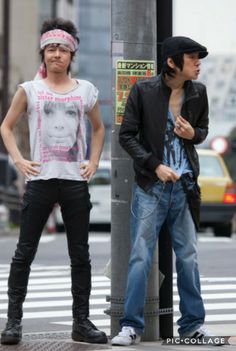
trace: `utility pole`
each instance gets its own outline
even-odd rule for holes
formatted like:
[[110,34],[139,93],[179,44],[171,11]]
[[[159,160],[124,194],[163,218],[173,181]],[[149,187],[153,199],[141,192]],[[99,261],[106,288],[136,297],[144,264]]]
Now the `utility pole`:
[[51,6],[51,16],[52,18],[56,18],[57,16],[57,6],[58,0],[50,0],[52,1]]
[[[119,320],[123,313],[125,291],[126,287],[127,273],[130,250],[130,210],[131,190],[134,177],[132,167],[132,162],[128,155],[120,146],[118,142],[118,136],[120,127],[114,117],[114,122],[112,128],[112,211],[111,234],[111,296],[107,298],[111,303],[110,310],[106,312],[111,315],[111,337],[118,333],[120,329]],[[156,60],[156,0],[144,0],[140,1],[134,0],[112,0],[111,4],[112,30],[112,41],[113,97],[115,103],[115,87],[116,61],[119,59],[132,60]],[[142,340],[159,340],[159,306],[158,255],[156,254],[154,258],[153,267],[150,276],[145,311],[146,330]]]
[[[164,223],[159,238],[159,268],[163,275],[164,275],[164,279],[160,288],[159,296],[160,320],[159,319],[160,327],[160,337],[164,339],[173,336],[173,275],[172,252],[172,245],[170,235],[166,223]],[[168,37],[172,35],[172,0],[156,0],[157,12],[157,62],[158,74],[162,68],[161,47],[163,40]]]
[[[10,61],[9,54],[9,47],[10,25],[10,0],[4,0],[3,3],[3,40],[2,63],[2,92],[1,101],[2,99],[1,117],[0,122],[2,122],[7,112],[9,105],[8,107],[9,101],[9,59]],[[0,138],[0,153],[4,153],[5,154],[7,153],[1,137]]]

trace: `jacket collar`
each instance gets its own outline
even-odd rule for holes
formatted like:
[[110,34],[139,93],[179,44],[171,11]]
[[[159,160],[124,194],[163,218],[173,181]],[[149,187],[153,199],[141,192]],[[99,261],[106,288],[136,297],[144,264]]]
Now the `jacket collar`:
[[[184,100],[186,103],[186,101],[199,96],[199,94],[197,90],[195,88],[194,83],[190,80],[186,81],[185,80],[184,87],[184,94],[185,98]],[[162,73],[159,75],[161,84],[164,92],[167,96],[170,96],[171,92],[171,88],[165,84],[167,83],[165,82],[163,73]]]

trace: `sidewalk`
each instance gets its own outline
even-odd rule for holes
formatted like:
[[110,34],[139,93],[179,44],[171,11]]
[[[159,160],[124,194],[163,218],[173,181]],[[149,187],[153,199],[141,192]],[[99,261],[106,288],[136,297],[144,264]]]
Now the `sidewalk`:
[[[212,351],[213,346],[212,345],[206,346],[208,345],[197,345],[193,346],[189,345],[163,345],[161,340],[156,342],[145,342],[138,344],[140,345],[135,345],[127,347],[122,347],[112,346],[111,349],[115,351],[146,351],[176,351],[176,350],[180,351],[184,350],[189,351],[193,351],[197,350],[202,351]],[[231,351],[236,350],[236,338],[235,341],[234,345],[228,345],[222,346],[220,347],[220,351],[229,350],[227,351],[233,350]]]
[[[104,345],[94,344],[90,344],[77,342],[73,342],[70,338],[58,338],[52,333],[47,333],[44,338],[39,333],[38,338],[36,334],[33,335],[25,334],[21,343],[13,347],[9,348],[9,346],[0,345],[0,351],[14,350],[15,351],[45,351],[43,350],[52,351],[92,351],[106,350],[119,351],[162,351],[183,351],[181,350],[192,351],[198,350],[205,351],[212,351],[212,345],[209,346],[205,345],[197,345],[193,346],[187,345],[163,345],[162,341],[150,342],[143,342],[138,345],[133,345],[128,347],[116,346],[111,346],[110,339],[108,344]],[[221,346],[219,351],[230,350],[236,350],[236,337],[232,340],[233,344],[229,345]]]
[[[135,351],[133,350],[142,351],[156,351],[160,350],[167,351],[176,351],[176,350],[180,351],[184,350],[185,351],[189,351],[200,350],[198,351],[214,350],[213,346],[212,344],[208,345],[184,345],[176,344],[178,345],[171,344],[171,340],[167,346],[167,344],[163,344],[163,340],[153,342],[141,342],[140,344],[127,347],[115,346],[110,346],[112,350],[117,351]],[[207,329],[212,333],[216,334],[215,338],[224,338],[224,336],[230,336],[229,342],[231,344],[229,345],[220,346],[219,351],[232,350],[236,351],[236,335],[235,324],[224,324],[226,325],[218,324],[206,324]],[[174,335],[178,335],[176,326],[174,326]],[[178,337],[175,341],[179,342]]]

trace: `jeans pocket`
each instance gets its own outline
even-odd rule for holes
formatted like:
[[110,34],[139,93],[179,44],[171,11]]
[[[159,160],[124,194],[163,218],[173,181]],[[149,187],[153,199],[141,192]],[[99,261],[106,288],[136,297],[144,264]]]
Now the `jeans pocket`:
[[131,212],[133,216],[139,219],[145,219],[152,215],[153,213],[156,209],[156,203],[157,205],[156,197],[151,194],[150,192],[146,192],[140,188],[138,187],[137,187],[133,196],[133,200],[131,206]]

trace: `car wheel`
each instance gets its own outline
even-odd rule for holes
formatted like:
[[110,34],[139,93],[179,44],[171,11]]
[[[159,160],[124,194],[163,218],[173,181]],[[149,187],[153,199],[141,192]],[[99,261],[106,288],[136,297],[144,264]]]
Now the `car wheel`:
[[231,237],[232,233],[232,223],[228,223],[224,224],[220,224],[214,227],[214,233],[216,237],[222,236],[223,237]]

